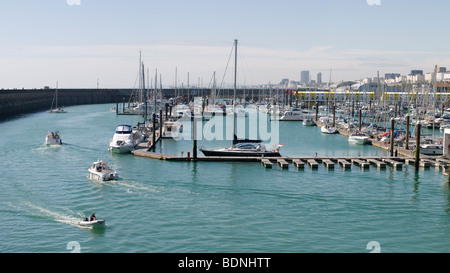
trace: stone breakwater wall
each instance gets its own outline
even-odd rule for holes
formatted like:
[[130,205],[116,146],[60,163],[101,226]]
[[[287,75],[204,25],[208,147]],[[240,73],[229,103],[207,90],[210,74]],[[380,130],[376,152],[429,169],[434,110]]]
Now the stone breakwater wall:
[[[55,89],[23,89],[19,90],[0,90],[0,118],[4,118],[20,114],[35,112],[39,111],[50,110],[55,96]],[[58,89],[58,106],[63,107],[75,105],[112,103],[128,101],[132,92],[132,89]]]

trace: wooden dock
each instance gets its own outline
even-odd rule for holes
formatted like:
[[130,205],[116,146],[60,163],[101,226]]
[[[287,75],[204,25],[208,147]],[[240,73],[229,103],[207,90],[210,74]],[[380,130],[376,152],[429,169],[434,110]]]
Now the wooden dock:
[[312,169],[316,169],[318,168],[318,164],[316,160],[314,159],[307,159],[308,166],[309,164]]
[[356,158],[351,160],[352,164],[355,164],[361,167],[361,169],[366,169],[370,167],[370,163],[367,162],[360,159],[359,159]]
[[322,162],[327,168],[328,169],[334,169],[334,164],[335,166],[334,162],[329,159],[326,159],[322,160]]
[[282,159],[277,159],[277,162],[281,168],[287,168],[289,167],[289,163],[284,159],[280,158]]
[[[231,157],[209,156],[199,156],[193,159],[192,155],[169,155],[153,152],[149,149],[149,143],[145,142],[138,145],[132,153],[137,156],[160,160],[177,161],[194,161],[229,162],[259,162],[264,168],[271,169],[277,167],[280,169],[288,169],[291,163],[297,170],[301,170],[305,169],[305,165],[308,165],[310,169],[315,170],[319,169],[320,162],[326,169],[333,170],[337,164],[344,170],[351,170],[353,165],[357,166],[364,170],[368,169],[372,166],[381,169],[386,169],[388,166],[396,170],[402,170],[403,166],[414,165],[416,160],[412,157],[369,156],[347,157]],[[421,155],[419,166],[422,168],[429,168],[433,166],[437,169],[443,172],[447,171],[449,167],[449,160],[442,157],[434,157]]]
[[294,165],[297,169],[304,169],[305,164],[302,160],[298,159],[293,159],[292,161]]
[[367,159],[367,161],[368,163],[376,165],[379,169],[384,168],[386,168],[386,163],[383,162],[379,160],[375,159]]
[[352,164],[345,159],[338,159],[338,163],[341,165],[344,170],[347,169],[351,169]]
[[266,168],[272,168],[272,164],[270,160],[266,159],[262,159],[261,161],[262,165]]

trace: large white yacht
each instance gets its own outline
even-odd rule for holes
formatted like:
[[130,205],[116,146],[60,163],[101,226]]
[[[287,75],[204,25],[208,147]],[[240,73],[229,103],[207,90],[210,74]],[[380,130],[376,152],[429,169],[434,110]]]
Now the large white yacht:
[[143,141],[143,136],[137,132],[133,131],[131,125],[122,124],[124,125],[118,125],[114,134],[113,138],[110,143],[109,150],[115,153],[129,153],[134,149],[136,145]]
[[280,118],[279,120],[282,121],[301,121],[307,118],[308,118],[308,112],[303,110],[299,108],[295,108],[284,112],[284,113]]

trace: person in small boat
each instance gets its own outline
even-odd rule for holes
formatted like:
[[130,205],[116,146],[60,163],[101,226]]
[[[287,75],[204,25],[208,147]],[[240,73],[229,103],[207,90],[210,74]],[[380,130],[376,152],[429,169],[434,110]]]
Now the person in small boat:
[[91,217],[90,215],[89,221],[92,221],[97,220],[96,215],[95,217],[95,212],[92,212]]

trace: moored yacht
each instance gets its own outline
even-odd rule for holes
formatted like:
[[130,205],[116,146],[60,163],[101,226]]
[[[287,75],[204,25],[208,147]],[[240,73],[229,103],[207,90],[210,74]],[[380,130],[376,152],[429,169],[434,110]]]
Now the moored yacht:
[[338,133],[338,132],[337,128],[327,124],[325,124],[325,125],[321,127],[321,132],[325,134],[334,134]]
[[177,138],[181,135],[178,135],[183,132],[183,126],[181,122],[177,121],[164,121],[163,124],[162,133],[161,138]]
[[278,147],[276,150],[268,150],[264,144],[253,145],[253,144],[246,143],[246,144],[233,145],[232,147],[217,149],[213,150],[201,149],[199,150],[206,156],[218,156],[239,157],[281,157]]
[[[279,150],[283,145],[283,144],[278,145],[277,149],[268,150],[264,144],[259,144],[263,141],[259,140],[239,139],[238,140],[235,134],[232,146],[227,148],[213,149],[205,149],[201,148],[200,151],[206,156],[217,156],[240,157],[281,157]],[[260,143],[255,145],[251,143]]]
[[123,124],[125,125],[118,125],[114,134],[113,138],[110,143],[109,150],[115,153],[128,153],[132,151],[136,145],[143,141],[143,136],[137,132],[133,132],[132,127],[129,125]]
[[298,108],[294,108],[294,109],[286,111],[280,118],[279,120],[282,121],[301,121],[307,118],[308,116],[308,112],[306,111],[304,111]]
[[349,143],[356,144],[365,144],[369,142],[369,138],[366,134],[358,132],[357,132],[350,134],[349,140],[348,138]]
[[422,144],[424,145],[420,145],[420,153],[427,155],[443,155],[443,145],[441,144]]

